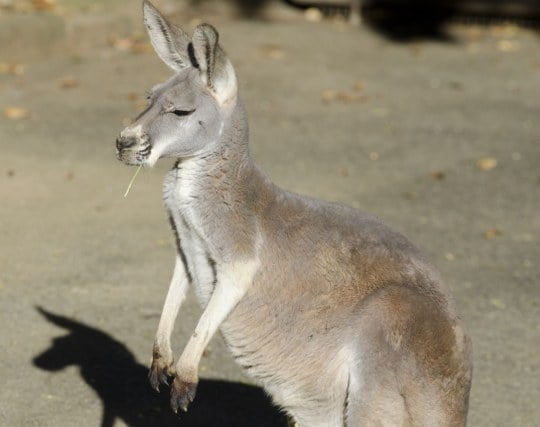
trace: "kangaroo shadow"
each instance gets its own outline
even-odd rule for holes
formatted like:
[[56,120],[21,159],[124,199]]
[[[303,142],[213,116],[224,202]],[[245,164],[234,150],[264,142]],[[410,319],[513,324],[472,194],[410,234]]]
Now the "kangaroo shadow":
[[537,31],[540,24],[540,0],[362,0],[362,17],[367,26],[379,34],[394,42],[407,42],[419,40],[429,40],[455,43],[459,42],[448,30],[448,25],[457,22],[485,25],[510,22],[521,27],[529,28]]
[[116,419],[120,419],[129,427],[210,426],[235,427],[260,426],[286,426],[285,418],[271,403],[269,399],[259,387],[225,381],[201,379],[195,401],[191,404],[188,412],[177,416],[170,410],[168,389],[158,394],[150,388],[147,379],[147,367],[137,362],[134,356],[126,346],[101,330],[50,312],[42,308],[36,308],[47,321],[68,331],[69,334],[53,339],[51,346],[33,359],[33,365],[46,371],[55,372],[71,365],[79,366],[82,379],[99,395],[103,405],[101,427],[112,427]]

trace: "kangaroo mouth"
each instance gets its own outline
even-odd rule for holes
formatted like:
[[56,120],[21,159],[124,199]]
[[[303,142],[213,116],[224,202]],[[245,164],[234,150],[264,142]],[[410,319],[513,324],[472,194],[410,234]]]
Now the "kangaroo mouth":
[[152,148],[150,144],[147,143],[142,146],[137,147],[133,147],[122,149],[116,149],[116,155],[117,159],[127,165],[133,166],[137,166],[145,163],[151,153]]

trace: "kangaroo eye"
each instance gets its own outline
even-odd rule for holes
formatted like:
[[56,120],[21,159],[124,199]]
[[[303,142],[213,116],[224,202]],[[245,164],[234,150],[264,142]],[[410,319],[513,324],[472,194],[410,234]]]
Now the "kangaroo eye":
[[179,117],[182,117],[191,115],[195,110],[174,110],[170,112],[174,113],[173,114]]

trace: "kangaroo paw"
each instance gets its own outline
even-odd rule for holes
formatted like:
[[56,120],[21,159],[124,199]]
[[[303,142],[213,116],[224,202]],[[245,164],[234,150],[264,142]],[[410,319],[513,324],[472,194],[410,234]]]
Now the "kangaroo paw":
[[169,385],[169,380],[173,375],[170,368],[171,364],[165,363],[163,359],[153,359],[151,367],[148,374],[149,381],[152,388],[159,392],[160,385]]
[[173,382],[171,389],[171,407],[174,412],[177,413],[179,408],[180,409],[185,412],[186,412],[190,403],[194,400],[196,393],[197,386],[197,382],[188,382],[184,381],[177,377],[176,377]]

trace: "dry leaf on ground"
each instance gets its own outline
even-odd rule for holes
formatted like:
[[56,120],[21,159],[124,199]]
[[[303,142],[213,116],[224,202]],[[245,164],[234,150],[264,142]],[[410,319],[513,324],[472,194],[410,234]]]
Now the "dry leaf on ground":
[[128,93],[128,99],[132,105],[135,109],[140,110],[145,108],[147,104],[147,100],[144,97],[137,93]]
[[363,82],[362,81],[358,81],[353,85],[354,90],[359,92],[364,90],[365,86]]
[[431,171],[430,173],[430,177],[434,180],[439,181],[443,180],[445,178],[445,174],[443,172],[439,171]]
[[506,52],[515,52],[519,50],[520,48],[519,42],[515,40],[501,40],[497,42],[497,48],[499,51]]
[[144,54],[153,52],[153,48],[151,44],[150,43],[144,42],[136,41],[133,45],[130,51],[134,54]]
[[284,57],[284,53],[283,49],[279,46],[274,44],[267,44],[269,45],[264,45],[260,46],[259,51],[262,55],[262,56],[266,57],[270,59],[277,60],[281,59]]
[[109,45],[115,49],[122,52],[129,52],[135,54],[141,54],[153,52],[153,49],[150,43],[141,41],[136,37],[131,36],[127,37],[123,37],[109,36],[108,41]]
[[4,108],[3,113],[5,117],[12,120],[16,120],[25,119],[29,117],[30,116],[30,112],[26,109],[18,107],[13,106],[9,106],[9,107]]
[[24,72],[24,66],[20,64],[2,63],[0,63],[0,74],[22,75]]
[[63,89],[69,89],[77,87],[79,83],[77,79],[71,76],[68,76],[61,79],[60,83],[60,87]]
[[476,164],[479,169],[483,171],[488,171],[493,169],[497,166],[498,162],[496,158],[491,157],[487,157],[485,158],[479,159]]
[[483,234],[485,238],[489,240],[493,239],[502,235],[502,231],[501,230],[494,227],[493,227],[485,230]]
[[32,0],[32,5],[35,10],[39,10],[42,11],[54,9],[56,7],[56,3],[55,0]]
[[367,100],[367,97],[356,92],[348,91],[338,91],[327,89],[329,90],[324,90],[321,94],[321,98],[323,102],[328,103],[334,102],[339,102],[345,104],[349,104],[355,102],[363,102]]
[[506,304],[505,303],[502,299],[498,298],[490,298],[490,301],[491,305],[499,309],[503,310],[506,308]]

